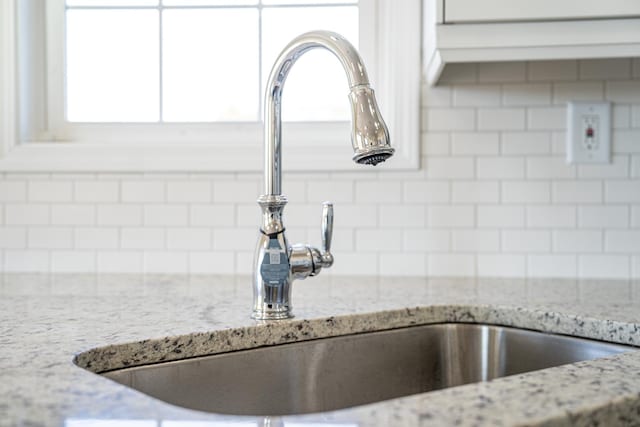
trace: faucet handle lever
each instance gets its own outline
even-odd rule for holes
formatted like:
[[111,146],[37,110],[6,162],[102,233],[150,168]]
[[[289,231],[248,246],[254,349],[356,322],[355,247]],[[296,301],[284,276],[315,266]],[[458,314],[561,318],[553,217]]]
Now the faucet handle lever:
[[334,219],[333,203],[327,201],[323,202],[322,225],[322,263],[324,267],[330,267],[333,262],[333,257],[330,252],[333,229],[333,217]]

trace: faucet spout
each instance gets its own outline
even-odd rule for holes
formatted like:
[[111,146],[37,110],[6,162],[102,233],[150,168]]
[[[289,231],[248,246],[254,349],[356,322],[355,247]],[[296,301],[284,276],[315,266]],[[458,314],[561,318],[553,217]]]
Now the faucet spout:
[[337,57],[346,73],[350,88],[349,99],[351,103],[353,160],[357,163],[375,165],[385,160],[393,154],[394,150],[390,145],[388,130],[380,114],[362,59],[354,47],[341,35],[325,31],[315,31],[303,34],[287,45],[277,59],[271,71],[266,88],[264,113],[265,131],[264,137],[265,147],[265,193],[257,199],[262,211],[262,223],[255,254],[253,280],[254,297],[252,318],[263,320],[272,320],[292,317],[291,308],[291,285],[294,280],[316,275],[324,268],[330,267],[334,260],[330,250],[333,226],[333,204],[326,202],[323,207],[322,226],[322,249],[305,245],[289,245],[282,220],[282,212],[288,200],[281,193],[282,158],[281,153],[281,107],[283,87],[292,66],[302,54],[314,48],[325,48]]
[[265,132],[264,136],[265,148],[265,195],[281,195],[281,175],[282,171],[281,154],[281,106],[284,83],[294,63],[306,52],[315,48],[325,48],[336,56],[345,71],[350,89],[349,99],[351,103],[352,119],[352,143],[355,154],[354,161],[364,164],[376,164],[391,156],[395,150],[389,145],[389,133],[379,111],[366,69],[360,55],[351,43],[339,34],[327,31],[313,31],[298,36],[285,47],[274,63],[266,87],[264,114]]

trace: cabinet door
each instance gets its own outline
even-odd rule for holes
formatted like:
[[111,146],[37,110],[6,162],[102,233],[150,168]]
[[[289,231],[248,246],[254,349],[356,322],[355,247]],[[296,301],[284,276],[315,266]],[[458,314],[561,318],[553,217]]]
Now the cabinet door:
[[583,19],[628,18],[640,16],[640,0],[444,0],[445,4],[444,11],[444,17],[445,23],[498,22],[521,21],[537,21]]

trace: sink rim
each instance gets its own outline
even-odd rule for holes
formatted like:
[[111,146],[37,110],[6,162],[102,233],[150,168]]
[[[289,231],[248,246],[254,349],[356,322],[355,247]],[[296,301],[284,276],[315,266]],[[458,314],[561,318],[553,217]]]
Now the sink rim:
[[[358,334],[439,323],[468,323],[510,327],[636,347],[640,347],[640,335],[636,334],[637,324],[540,308],[533,309],[515,305],[469,304],[444,304],[438,304],[306,319],[302,318],[272,322],[262,322],[252,321],[247,325],[202,331],[189,332],[157,338],[146,338],[101,346],[96,346],[74,354],[73,363],[78,367],[96,374],[113,370],[230,352],[353,334]],[[608,325],[607,331],[601,330],[604,322]],[[510,316],[515,320],[508,322],[503,320]],[[621,340],[615,340],[617,334]],[[182,349],[176,352],[176,346]],[[611,334],[615,327],[615,335]]]

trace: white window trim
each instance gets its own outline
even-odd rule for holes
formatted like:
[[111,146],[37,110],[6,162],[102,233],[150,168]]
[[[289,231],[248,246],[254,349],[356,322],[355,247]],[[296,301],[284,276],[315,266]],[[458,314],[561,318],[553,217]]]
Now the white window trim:
[[[175,142],[157,142],[144,140],[144,126],[133,124],[127,125],[135,136],[136,129],[141,137],[133,141],[98,141],[68,142],[57,140],[24,143],[19,140],[18,121],[18,84],[16,46],[16,0],[0,1],[0,139],[0,171],[103,172],[198,172],[261,171],[263,145],[261,124],[250,132],[250,138],[238,138],[237,127],[247,124],[224,124],[221,128],[221,139],[229,142],[223,145],[197,141],[200,128],[198,124],[178,125],[170,129],[176,136]],[[363,28],[366,37],[374,37],[375,52],[362,52],[369,69],[380,106],[390,131],[396,154],[384,165],[385,169],[405,170],[419,168],[420,110],[420,0],[369,0],[375,4],[377,25]],[[296,123],[284,128],[285,171],[344,171],[362,168],[352,163],[348,124],[339,129],[319,123]],[[179,142],[182,132],[189,132],[196,135],[195,142]],[[313,140],[296,144],[296,135],[304,131],[305,136],[313,134]]]

